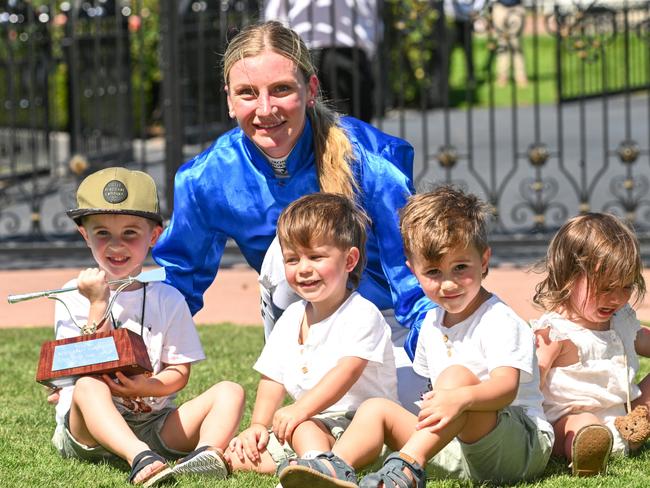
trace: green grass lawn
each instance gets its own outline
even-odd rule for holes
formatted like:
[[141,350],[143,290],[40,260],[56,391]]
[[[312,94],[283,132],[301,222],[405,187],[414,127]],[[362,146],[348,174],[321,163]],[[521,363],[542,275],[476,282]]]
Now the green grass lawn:
[[[500,87],[490,81],[496,78],[495,65],[489,61],[493,55],[489,49],[490,42],[485,36],[476,36],[473,43],[476,84],[474,95],[470,97],[466,89],[467,81],[465,58],[461,47],[455,47],[451,54],[449,82],[449,106],[467,108],[470,104],[475,107],[527,106],[537,103],[544,105],[557,103],[559,97],[558,92],[557,37],[541,34],[536,37],[529,35],[523,38],[522,43],[527,72],[530,83],[524,88],[511,85]],[[625,37],[620,35],[603,44],[602,39],[589,37],[564,40],[561,51],[563,92],[565,97],[592,96],[611,90],[622,90],[626,85],[626,79],[632,89],[646,86],[650,76],[647,44],[635,35],[630,34],[627,55],[625,49]],[[630,61],[626,70],[623,60],[626,55]],[[584,51],[576,50],[575,45],[584,45]]]
[[[0,466],[0,486],[5,487],[92,487],[127,486],[127,465],[96,465],[60,458],[49,442],[54,426],[54,409],[46,403],[43,388],[35,382],[34,377],[41,343],[51,338],[51,328],[7,329],[0,330]],[[181,402],[199,393],[214,383],[227,378],[243,385],[247,392],[247,409],[242,423],[247,426],[255,393],[258,376],[251,368],[263,343],[263,333],[260,327],[239,327],[231,325],[199,327],[200,333],[208,359],[194,367],[189,385],[180,395]],[[646,448],[633,458],[612,460],[608,476],[585,479],[579,479],[568,476],[563,462],[552,461],[544,477],[536,482],[517,485],[554,488],[575,487],[597,487],[601,486],[626,488],[650,486],[650,449]],[[231,479],[219,482],[192,478],[181,479],[174,485],[179,487],[202,486],[242,488],[274,488],[277,482],[275,477],[250,474],[237,474]],[[459,486],[458,482],[430,482],[427,487],[444,487]],[[650,361],[643,360],[643,375],[650,370]]]
[[[471,102],[474,107],[485,107],[492,106],[499,107],[515,105],[520,106],[532,105],[533,103],[548,104],[556,103],[558,98],[557,92],[555,50],[556,40],[550,36],[539,36],[536,40],[531,36],[526,36],[523,40],[523,49],[530,83],[524,88],[509,84],[503,88],[489,81],[496,78],[496,73],[490,73],[488,68],[490,56],[490,52],[487,47],[488,42],[485,38],[477,37],[474,41],[474,59],[477,82],[476,90]],[[450,97],[450,106],[467,108],[468,102],[466,88],[466,68],[463,50],[457,47],[452,52],[449,81]],[[495,69],[493,64],[491,70]]]

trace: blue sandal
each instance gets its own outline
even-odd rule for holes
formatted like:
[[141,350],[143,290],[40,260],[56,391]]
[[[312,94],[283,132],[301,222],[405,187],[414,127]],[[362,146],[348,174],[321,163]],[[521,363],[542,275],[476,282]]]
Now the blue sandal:
[[[343,460],[331,452],[320,453],[315,459],[292,459],[287,461],[283,461],[278,468],[278,472],[281,484],[283,488],[330,488],[334,487],[343,488],[357,488],[357,480],[355,470]],[[331,466],[322,460],[324,459],[330,462]]]
[[[426,482],[426,478],[424,470],[412,457],[400,452],[395,452],[387,457],[381,469],[364,477],[359,484],[359,488],[377,488],[382,484],[384,488],[421,488],[425,488]],[[409,469],[412,475],[411,480],[404,471],[405,467]]]

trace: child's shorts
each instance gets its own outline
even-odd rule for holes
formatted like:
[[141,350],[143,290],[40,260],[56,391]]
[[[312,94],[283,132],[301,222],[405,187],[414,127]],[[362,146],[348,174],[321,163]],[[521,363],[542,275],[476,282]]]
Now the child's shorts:
[[[316,415],[311,418],[322,422],[329,431],[335,440],[338,440],[350,424],[355,413],[356,412],[351,411],[347,412],[332,412]],[[298,457],[296,453],[287,442],[281,444],[273,432],[269,429],[269,440],[266,448],[274,461],[277,468],[284,460],[294,459]]]
[[[159,411],[147,413],[132,414],[128,413],[122,415],[128,425],[137,437],[148,445],[150,449],[167,459],[177,459],[189,453],[175,450],[167,447],[159,435],[168,415],[177,409],[173,407],[168,407]],[[69,430],[69,411],[65,417],[64,425],[57,426],[51,441],[62,457],[79,459],[94,462],[119,459],[117,456],[100,445],[93,447],[87,446],[77,441]]]
[[510,406],[499,411],[497,425],[491,432],[475,443],[466,444],[456,438],[441,451],[428,461],[426,468],[427,478],[446,478],[469,479],[477,481],[512,482],[531,479],[542,474],[545,469],[552,451],[553,438],[551,433],[539,430],[533,420],[526,415],[522,407]]

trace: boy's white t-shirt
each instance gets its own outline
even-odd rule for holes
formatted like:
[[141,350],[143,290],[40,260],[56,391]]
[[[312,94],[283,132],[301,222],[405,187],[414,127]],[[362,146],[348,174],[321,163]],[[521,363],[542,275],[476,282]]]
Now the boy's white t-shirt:
[[[160,372],[166,364],[177,364],[192,363],[205,359],[205,355],[189,309],[182,295],[172,286],[159,282],[155,282],[147,284],[144,318],[144,327],[140,327],[142,319],[143,288],[120,292],[112,308],[112,316],[117,327],[128,328],[139,335],[142,333],[154,374]],[[56,339],[75,337],[81,335],[79,329],[70,318],[70,313],[79,325],[84,325],[87,321],[89,301],[76,290],[58,296],[65,302],[70,312],[57,300],[55,308],[55,327]],[[176,394],[162,397],[146,397],[141,399],[141,403],[124,401],[114,396],[117,408],[122,413],[130,411],[157,411],[172,404]],[[56,410],[57,424],[63,425],[64,416],[70,408],[73,386],[62,388]],[[63,286],[67,287],[76,287],[76,278]]]
[[310,326],[306,343],[301,345],[298,340],[302,321],[307,303],[303,300],[292,304],[286,309],[273,329],[263,350],[254,367],[258,372],[283,385],[293,400],[298,400],[311,389],[344,357],[357,357],[368,360],[367,365],[359,379],[342,398],[322,412],[355,411],[364,400],[374,397],[383,397],[397,402],[397,380],[389,326],[376,306],[354,291],[347,300],[331,315],[324,320]]
[[499,367],[512,367],[520,370],[520,382],[517,396],[511,405],[523,407],[527,415],[534,420],[539,429],[552,433],[553,429],[546,419],[542,407],[543,397],[540,390],[540,375],[536,356],[534,335],[529,326],[509,307],[494,295],[487,300],[467,319],[449,328],[443,326],[442,321],[445,312],[441,307],[429,310],[422,324],[413,364],[415,372],[430,379],[433,386],[443,370],[453,365],[463,365],[471,371],[482,381],[488,380],[490,372]]

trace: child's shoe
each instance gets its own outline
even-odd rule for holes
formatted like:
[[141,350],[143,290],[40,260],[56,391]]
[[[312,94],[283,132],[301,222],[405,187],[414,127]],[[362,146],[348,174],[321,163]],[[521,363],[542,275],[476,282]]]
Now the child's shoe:
[[609,457],[613,446],[613,435],[605,425],[593,424],[582,427],[575,435],[572,444],[572,473],[577,476],[592,476],[601,474],[605,474]]
[[173,475],[184,474],[197,474],[210,476],[219,479],[225,479],[231,473],[228,464],[219,449],[208,446],[204,446],[195,450],[177,462],[172,469]]

